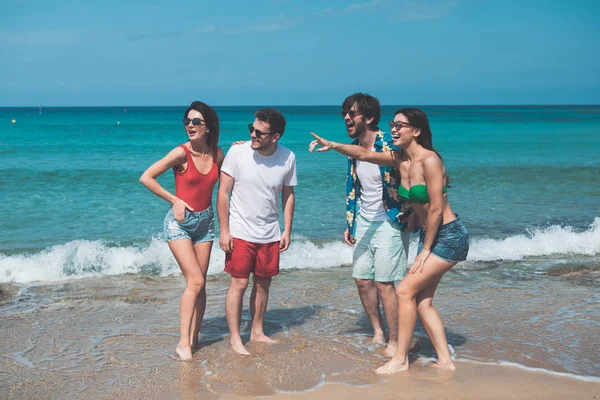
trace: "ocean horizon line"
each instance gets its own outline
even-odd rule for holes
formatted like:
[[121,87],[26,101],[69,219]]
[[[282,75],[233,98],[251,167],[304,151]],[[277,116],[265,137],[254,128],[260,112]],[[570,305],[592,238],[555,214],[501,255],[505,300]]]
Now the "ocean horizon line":
[[[413,107],[444,108],[452,107],[459,108],[470,108],[475,107],[488,108],[509,107],[532,108],[543,108],[592,107],[600,107],[600,103],[596,104],[589,103],[571,104],[413,104],[408,103],[404,104],[381,104],[381,107],[405,107],[409,106]],[[138,108],[175,108],[188,107],[185,105],[50,105],[39,104],[35,105],[0,106],[0,109],[19,109],[38,108],[41,106],[45,108],[129,108],[133,109]],[[259,104],[253,105],[218,105],[211,105],[217,108],[246,108],[269,107],[292,108],[300,108],[304,107],[309,108],[339,108],[341,104],[322,104],[310,105],[306,104],[294,105]]]

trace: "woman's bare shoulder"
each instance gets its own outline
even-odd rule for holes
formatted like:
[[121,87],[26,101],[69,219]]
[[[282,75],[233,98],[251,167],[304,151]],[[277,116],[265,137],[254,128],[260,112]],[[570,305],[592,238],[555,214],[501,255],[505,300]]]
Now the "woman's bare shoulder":
[[431,150],[427,150],[427,151],[424,155],[421,160],[424,163],[431,164],[429,165],[441,164],[442,162],[441,158],[440,157],[436,152]]
[[182,158],[186,158],[186,153],[182,146],[186,146],[187,148],[186,144],[182,144],[172,149],[169,153],[169,154],[178,158],[178,159]]

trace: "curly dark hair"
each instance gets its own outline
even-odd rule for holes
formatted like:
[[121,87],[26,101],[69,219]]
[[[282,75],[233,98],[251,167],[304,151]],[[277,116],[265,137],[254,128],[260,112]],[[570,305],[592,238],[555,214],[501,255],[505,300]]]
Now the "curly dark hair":
[[348,111],[356,104],[356,110],[363,115],[366,119],[373,118],[373,121],[367,126],[371,130],[379,130],[378,126],[381,115],[381,109],[379,100],[371,95],[364,93],[355,93],[345,99],[342,108],[344,111]]
[[286,121],[284,116],[277,110],[273,108],[264,108],[256,111],[255,116],[258,120],[269,124],[271,132],[280,134],[280,136],[283,136],[285,129],[286,125]]

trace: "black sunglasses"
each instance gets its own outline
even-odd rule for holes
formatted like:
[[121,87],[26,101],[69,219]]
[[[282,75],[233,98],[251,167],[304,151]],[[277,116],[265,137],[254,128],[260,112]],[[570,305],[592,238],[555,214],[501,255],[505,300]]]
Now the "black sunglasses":
[[390,130],[396,128],[394,129],[399,130],[403,127],[411,127],[411,125],[410,124],[399,121],[389,121],[388,125],[390,129]]
[[194,118],[192,119],[188,118],[184,118],[183,120],[183,124],[187,126],[191,121],[194,126],[202,125],[200,124],[205,124],[205,121],[200,118]]
[[254,127],[252,123],[248,124],[249,133],[253,133],[258,137],[260,137],[264,135],[272,134],[275,132],[263,132],[255,128]]
[[352,119],[357,116],[364,115],[354,110],[342,110],[341,113],[342,117],[346,118],[344,117],[347,115],[349,115],[351,119]]

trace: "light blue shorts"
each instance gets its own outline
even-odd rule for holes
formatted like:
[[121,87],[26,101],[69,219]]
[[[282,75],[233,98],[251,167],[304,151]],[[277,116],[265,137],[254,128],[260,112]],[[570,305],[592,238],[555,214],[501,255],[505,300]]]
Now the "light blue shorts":
[[355,242],[353,249],[353,277],[359,279],[366,279],[381,282],[389,282],[401,280],[405,276],[407,269],[407,259],[409,243],[409,233],[401,231],[399,227],[390,220],[380,221],[369,221],[359,214],[356,221]]
[[204,210],[196,212],[185,211],[185,217],[183,221],[177,221],[174,217],[172,207],[168,212],[164,220],[164,234],[167,241],[182,239],[188,239],[194,243],[214,241],[214,214],[212,206]]

